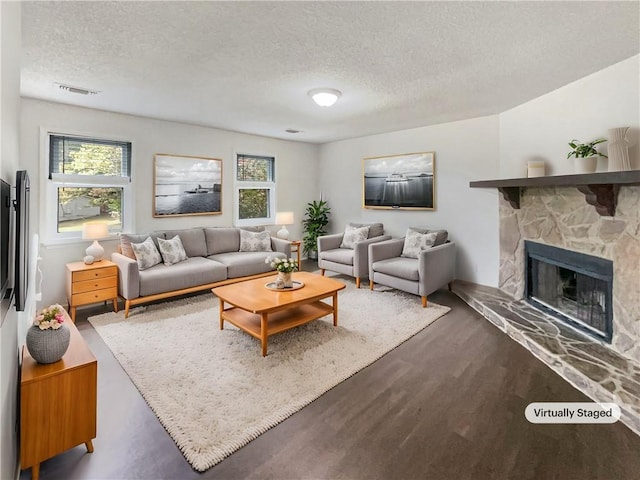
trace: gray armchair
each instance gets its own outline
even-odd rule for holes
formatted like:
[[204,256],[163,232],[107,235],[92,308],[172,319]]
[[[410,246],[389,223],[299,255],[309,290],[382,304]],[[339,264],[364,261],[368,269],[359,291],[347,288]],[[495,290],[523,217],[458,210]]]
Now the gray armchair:
[[336,234],[322,236],[318,237],[318,265],[321,270],[321,274],[324,275],[326,270],[333,271],[354,277],[356,281],[356,287],[359,288],[362,278],[367,278],[369,270],[368,253],[368,248],[371,244],[391,239],[390,235],[384,235],[384,229],[382,223],[364,224],[352,224],[348,224],[353,227],[370,226],[369,231],[368,238],[356,243],[353,248],[345,248],[341,247],[344,237],[344,232]]
[[369,269],[370,289],[373,290],[375,282],[377,283],[421,296],[423,308],[427,306],[427,296],[447,284],[451,290],[451,283],[455,278],[455,269],[456,255],[455,244],[448,242],[421,251],[418,258],[407,258],[402,256],[405,238],[399,238],[369,245]]

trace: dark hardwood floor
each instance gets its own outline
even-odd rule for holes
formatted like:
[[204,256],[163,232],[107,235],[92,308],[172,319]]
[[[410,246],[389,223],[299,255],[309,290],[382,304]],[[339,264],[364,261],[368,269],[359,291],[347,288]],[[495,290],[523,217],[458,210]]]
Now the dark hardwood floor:
[[[429,300],[452,307],[451,312],[379,360],[344,382],[203,474],[192,470],[104,343],[85,318],[103,311],[103,307],[79,310],[77,324],[99,362],[98,433],[91,455],[81,445],[41,464],[41,479],[430,479],[536,479],[581,480],[594,479],[640,479],[640,438],[620,423],[609,425],[535,425],[528,423],[523,414],[527,403],[545,401],[590,401],[514,341],[508,338],[450,292],[438,291]],[[30,470],[24,470],[20,479],[30,478]]]

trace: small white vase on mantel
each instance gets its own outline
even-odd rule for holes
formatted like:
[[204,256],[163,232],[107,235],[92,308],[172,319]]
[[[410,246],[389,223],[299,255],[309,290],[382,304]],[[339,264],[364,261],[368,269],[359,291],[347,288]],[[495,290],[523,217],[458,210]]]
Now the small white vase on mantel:
[[593,155],[588,157],[576,157],[574,160],[574,168],[576,174],[590,174],[595,173],[597,166],[599,155]]
[[609,136],[608,149],[608,171],[625,171],[631,169],[628,150],[629,145],[626,139],[626,135],[630,127],[608,129]]

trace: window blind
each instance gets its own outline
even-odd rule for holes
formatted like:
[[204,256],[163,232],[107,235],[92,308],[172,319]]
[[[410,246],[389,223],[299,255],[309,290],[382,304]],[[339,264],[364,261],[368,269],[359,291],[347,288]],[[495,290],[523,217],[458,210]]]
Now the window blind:
[[91,138],[57,135],[50,135],[49,168],[49,180],[54,173],[65,174],[119,176],[131,179],[131,142],[114,141]]
[[240,181],[265,182],[274,182],[274,158],[261,156],[238,154],[237,157],[237,180]]

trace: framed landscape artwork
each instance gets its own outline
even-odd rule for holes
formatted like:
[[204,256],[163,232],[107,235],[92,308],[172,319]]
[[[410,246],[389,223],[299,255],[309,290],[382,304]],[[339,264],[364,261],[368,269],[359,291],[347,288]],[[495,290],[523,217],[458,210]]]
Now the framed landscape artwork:
[[364,158],[363,163],[363,207],[375,209],[435,210],[435,152],[420,152],[388,156]]
[[222,174],[222,159],[164,154],[155,154],[154,170],[154,217],[161,217],[181,215],[206,215],[221,214]]

